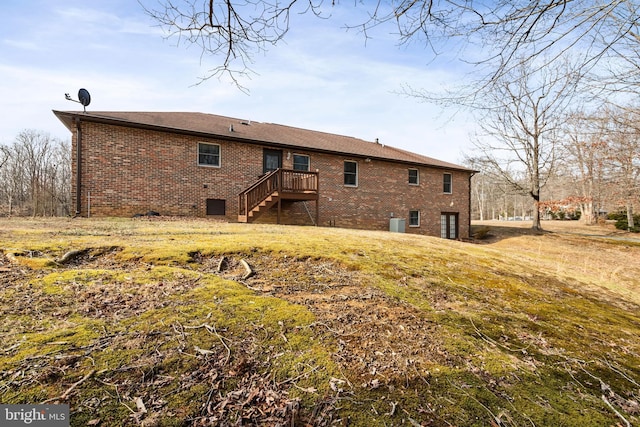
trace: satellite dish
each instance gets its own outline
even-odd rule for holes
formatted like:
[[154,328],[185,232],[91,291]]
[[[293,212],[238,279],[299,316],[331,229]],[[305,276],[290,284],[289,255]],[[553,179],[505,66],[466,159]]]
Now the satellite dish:
[[85,107],[89,105],[91,100],[90,94],[89,93],[86,89],[82,88],[81,88],[78,93],[78,98],[81,104]]
[[65,98],[70,101],[76,102],[82,104],[84,108],[84,112],[86,112],[86,106],[90,105],[91,98],[89,93],[86,89],[82,88],[81,88],[78,93],[78,99],[80,100],[75,100],[67,93],[65,93]]

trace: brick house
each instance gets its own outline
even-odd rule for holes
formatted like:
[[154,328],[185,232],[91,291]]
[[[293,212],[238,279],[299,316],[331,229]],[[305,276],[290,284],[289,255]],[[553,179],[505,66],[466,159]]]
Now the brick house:
[[77,112],[53,111],[72,134],[72,193],[76,216],[130,216],[155,211],[163,215],[211,217],[234,221],[317,225],[364,229],[393,230],[451,238],[468,238],[470,230],[470,180],[473,170],[388,146],[382,143],[274,124],[263,123],[201,113],[169,112]]

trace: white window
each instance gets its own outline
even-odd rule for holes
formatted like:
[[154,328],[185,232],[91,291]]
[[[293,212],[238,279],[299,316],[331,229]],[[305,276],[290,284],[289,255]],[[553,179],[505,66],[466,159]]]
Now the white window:
[[451,194],[452,192],[452,174],[450,173],[447,173],[443,174],[443,192],[446,194]]
[[358,185],[358,168],[357,162],[353,161],[344,161],[344,185],[347,186],[354,186],[354,187]]
[[413,210],[409,211],[409,226],[412,227],[419,227],[420,225],[420,211],[418,210]]
[[220,167],[220,145],[216,144],[198,143],[198,165],[205,166]]
[[408,169],[408,183],[411,185],[419,185],[419,173],[418,169]]

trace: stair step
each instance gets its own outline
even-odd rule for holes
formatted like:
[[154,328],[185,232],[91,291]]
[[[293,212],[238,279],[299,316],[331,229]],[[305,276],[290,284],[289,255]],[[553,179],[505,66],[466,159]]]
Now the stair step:
[[238,215],[238,222],[242,222],[247,223],[251,222],[256,217],[264,210],[271,208],[274,204],[278,202],[279,198],[279,191],[275,191],[267,196],[256,206],[252,209],[245,215]]

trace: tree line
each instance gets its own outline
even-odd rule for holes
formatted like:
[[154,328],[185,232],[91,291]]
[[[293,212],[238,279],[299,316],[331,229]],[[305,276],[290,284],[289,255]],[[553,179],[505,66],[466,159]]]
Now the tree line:
[[472,209],[475,219],[505,219],[509,220],[530,219],[534,214],[536,207],[542,216],[551,219],[579,219],[588,224],[593,224],[610,216],[624,215],[629,230],[639,226],[635,209],[640,203],[640,107],[607,105],[590,112],[583,109],[559,115],[556,120],[558,124],[554,138],[546,149],[546,155],[553,158],[553,168],[543,169],[545,175],[542,196],[535,205],[528,203],[530,196],[527,192],[528,172],[523,169],[510,169],[503,164],[494,165],[484,157],[467,156],[466,162],[468,166],[480,171],[472,180]]
[[53,138],[46,133],[35,130],[24,130],[18,134],[12,143],[0,145],[0,211],[1,216],[69,216],[71,212],[71,142]]

